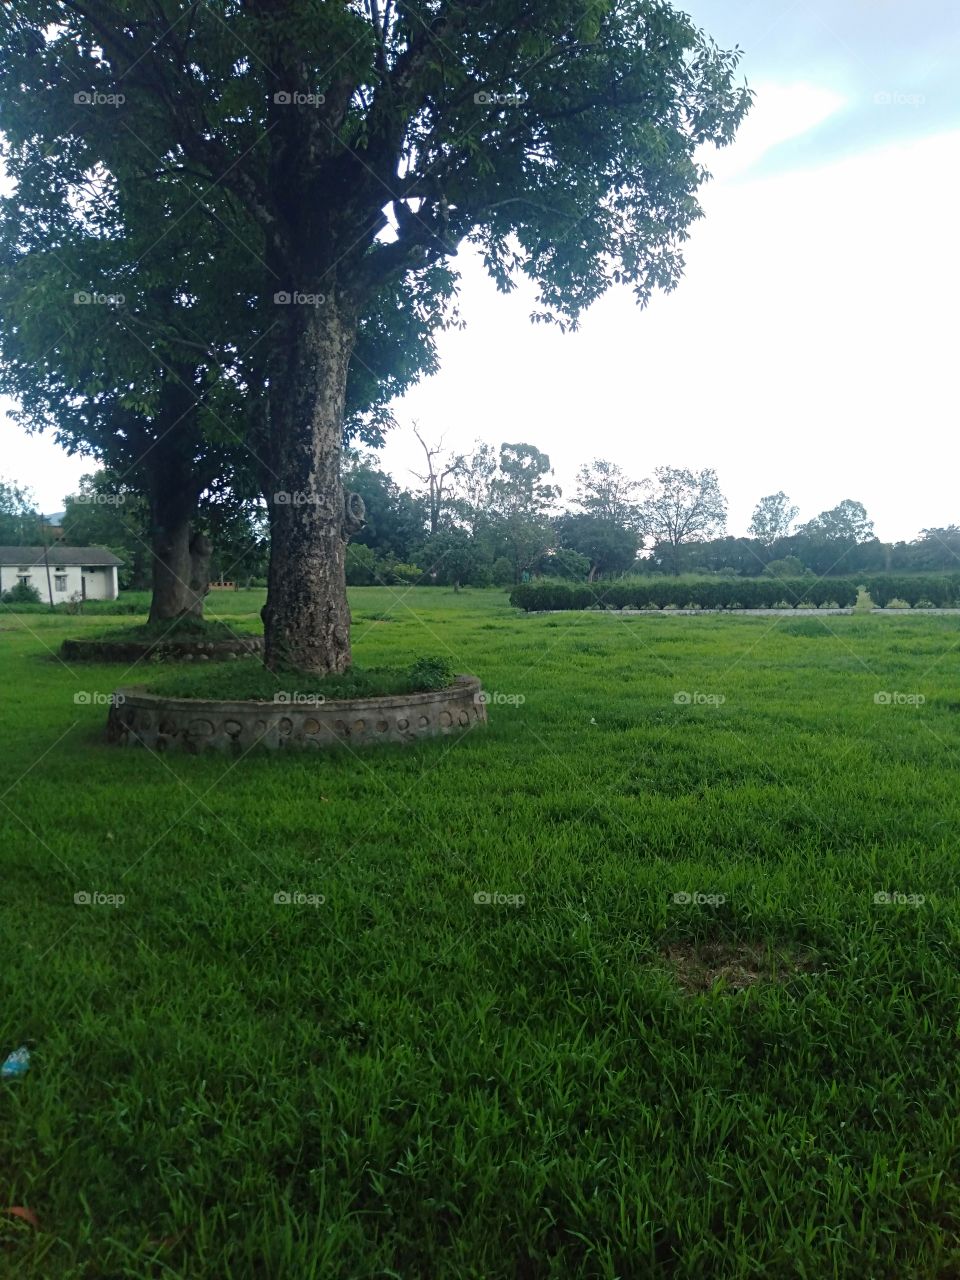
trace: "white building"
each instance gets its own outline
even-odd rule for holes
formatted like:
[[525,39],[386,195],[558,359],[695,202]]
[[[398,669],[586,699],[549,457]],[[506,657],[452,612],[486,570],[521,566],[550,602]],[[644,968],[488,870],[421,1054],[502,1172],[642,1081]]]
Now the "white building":
[[[54,544],[45,551],[43,547],[0,547],[0,595],[16,586],[18,582],[25,581],[37,590],[43,602],[49,602],[51,593],[54,605],[74,599],[115,600],[118,594],[117,568],[123,562],[107,550],[97,547],[72,547]],[[49,563],[49,591],[46,564]]]

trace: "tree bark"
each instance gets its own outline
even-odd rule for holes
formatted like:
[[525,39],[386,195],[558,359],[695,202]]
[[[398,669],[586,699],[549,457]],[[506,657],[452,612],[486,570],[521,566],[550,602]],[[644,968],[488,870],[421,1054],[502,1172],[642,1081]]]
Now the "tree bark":
[[[149,618],[150,623],[170,622],[189,612],[201,618],[208,582],[195,592],[190,584],[205,572],[203,562],[194,560],[194,552],[200,549],[192,528],[202,483],[196,472],[193,452],[184,450],[183,439],[191,440],[193,401],[188,388],[171,381],[164,389],[163,415],[159,416],[155,441],[145,448],[141,463],[145,477],[149,503],[153,590]],[[207,573],[209,568],[209,553],[206,560]]]
[[291,669],[316,675],[344,672],[350,666],[350,619],[345,580],[345,546],[349,530],[345,525],[344,497],[340,479],[340,454],[348,368],[356,332],[356,319],[339,311],[331,297],[319,305],[287,303],[282,365],[271,373],[269,420],[271,473],[267,494],[271,533],[267,602],[262,612],[265,632],[265,665],[273,671]]
[[176,502],[154,523],[152,593],[149,623],[171,622],[180,617],[188,615],[199,619],[203,618],[204,602],[210,588],[209,571],[213,545],[205,535],[193,531],[191,520]]
[[189,588],[186,601],[186,611],[193,616],[199,618],[203,618],[204,600],[210,589],[210,566],[214,544],[202,533],[195,532],[191,538],[189,546],[190,565]]
[[177,511],[165,513],[161,510],[155,513],[153,523],[153,583],[149,622],[153,624],[173,621],[186,611],[190,574],[190,550],[191,528],[189,518]]

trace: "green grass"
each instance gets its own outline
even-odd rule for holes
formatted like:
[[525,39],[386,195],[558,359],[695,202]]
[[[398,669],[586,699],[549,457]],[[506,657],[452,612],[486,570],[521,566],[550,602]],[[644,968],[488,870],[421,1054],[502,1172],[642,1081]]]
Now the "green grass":
[[[936,1278],[960,1275],[959,909],[957,874],[960,619],[927,615],[771,618],[516,615],[499,592],[366,588],[353,591],[355,653],[362,668],[407,664],[431,652],[484,679],[490,723],[458,740],[285,758],[160,758],[104,746],[105,696],[140,673],[114,665],[69,669],[54,656],[61,641],[105,620],[0,610],[3,736],[0,1056],[24,1042],[34,1050],[30,1074],[0,1087],[3,1204],[31,1206],[42,1230],[0,1214],[0,1276],[65,1280],[432,1277],[683,1277]],[[222,620],[255,626],[260,592],[211,602]],[[74,905],[76,892],[125,896],[122,906]],[[324,898],[322,904],[275,904],[276,892]],[[923,896],[922,904],[875,902],[876,893]]]
[[85,631],[83,638],[101,638],[119,642],[189,641],[220,642],[230,641],[238,637],[263,631],[245,622],[189,617],[183,617],[173,620],[124,626],[100,627],[95,635],[87,636]]
[[[88,617],[145,614],[149,611],[151,596],[150,591],[122,591],[118,600],[87,600],[80,603],[69,601],[58,603],[51,609],[49,602],[43,602],[2,606],[10,610],[15,609],[20,616],[43,615]],[[251,597],[255,594],[264,594],[251,592],[246,594]]]
[[265,669],[261,662],[247,661],[237,665],[214,663],[199,669],[188,669],[178,664],[171,669],[160,671],[153,669],[142,683],[149,691],[183,698],[206,699],[275,701],[277,693],[282,691],[333,699],[364,698],[429,691],[449,685],[455,675],[447,659],[439,658],[421,658],[406,667],[381,667],[365,669],[355,665],[346,674],[319,678],[293,672],[279,676]]

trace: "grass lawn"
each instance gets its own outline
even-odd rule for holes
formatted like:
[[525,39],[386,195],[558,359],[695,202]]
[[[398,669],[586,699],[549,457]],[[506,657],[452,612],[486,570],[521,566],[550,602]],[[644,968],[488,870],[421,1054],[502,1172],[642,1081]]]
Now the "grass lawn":
[[[503,593],[369,588],[352,591],[356,661],[370,669],[438,655],[483,678],[491,722],[458,740],[285,758],[159,758],[102,745],[106,695],[139,675],[120,666],[63,665],[54,655],[63,637],[103,632],[110,619],[0,611],[2,691],[0,1057],[26,1042],[34,1054],[28,1075],[0,1085],[0,1204],[33,1208],[41,1229],[0,1214],[0,1277],[321,1280],[347,1278],[842,1277],[869,1280],[960,1276],[960,992],[957,828],[960,820],[960,618],[921,615],[771,618],[516,614]],[[209,613],[257,629],[262,593],[217,593]],[[76,905],[75,893],[123,897],[122,904]],[[274,903],[278,892],[314,901]]]

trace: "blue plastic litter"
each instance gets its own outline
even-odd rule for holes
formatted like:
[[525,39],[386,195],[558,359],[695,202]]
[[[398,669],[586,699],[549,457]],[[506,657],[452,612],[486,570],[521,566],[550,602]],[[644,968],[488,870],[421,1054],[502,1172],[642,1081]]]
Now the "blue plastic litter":
[[16,1050],[10,1053],[0,1067],[0,1078],[14,1078],[22,1076],[29,1070],[30,1062],[30,1052],[26,1046],[22,1046]]

